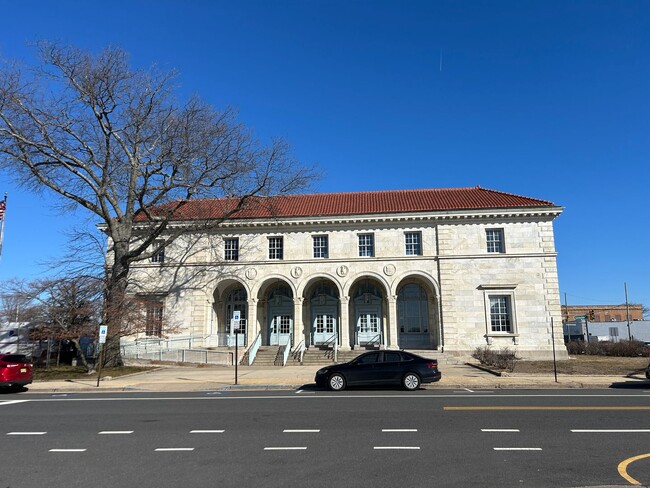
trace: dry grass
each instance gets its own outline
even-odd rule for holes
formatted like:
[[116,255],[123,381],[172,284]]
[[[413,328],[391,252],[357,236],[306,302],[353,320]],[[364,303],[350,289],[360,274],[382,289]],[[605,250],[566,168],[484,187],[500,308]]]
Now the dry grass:
[[[627,357],[593,356],[584,355],[572,357],[568,360],[557,361],[557,370],[559,374],[592,375],[620,375],[637,374],[644,375],[644,371],[650,360],[646,357]],[[513,374],[544,374],[553,373],[553,361],[516,361]]]

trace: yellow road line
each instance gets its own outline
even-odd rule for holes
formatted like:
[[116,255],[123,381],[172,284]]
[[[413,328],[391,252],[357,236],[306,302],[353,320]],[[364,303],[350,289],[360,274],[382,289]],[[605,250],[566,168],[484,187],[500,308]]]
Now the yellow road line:
[[646,411],[650,410],[650,406],[564,406],[445,406],[442,410],[457,411],[496,411],[509,410],[532,411],[544,410],[553,411],[567,411],[571,410],[584,411],[608,411]]
[[627,474],[627,468],[631,463],[636,461],[642,459],[650,457],[650,453],[644,454],[632,457],[625,460],[618,464],[618,471],[621,476],[627,481],[631,484],[639,486],[641,483]]

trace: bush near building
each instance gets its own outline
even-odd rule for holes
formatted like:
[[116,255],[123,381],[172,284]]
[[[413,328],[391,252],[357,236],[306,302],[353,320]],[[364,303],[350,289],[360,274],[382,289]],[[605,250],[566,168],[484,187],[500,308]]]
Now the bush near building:
[[506,347],[498,350],[494,350],[488,347],[477,347],[472,354],[473,358],[478,360],[483,365],[511,372],[514,370],[516,362],[519,358],[517,357],[515,352]]
[[567,343],[567,350],[570,355],[592,355],[605,356],[628,357],[641,357],[649,355],[650,349],[646,346],[644,342],[635,340],[624,340],[617,342],[596,342],[572,341]]

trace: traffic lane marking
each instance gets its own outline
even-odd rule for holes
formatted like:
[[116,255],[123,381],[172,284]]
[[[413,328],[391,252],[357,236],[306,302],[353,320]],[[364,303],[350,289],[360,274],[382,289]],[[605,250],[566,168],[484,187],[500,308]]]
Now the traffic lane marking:
[[520,432],[520,430],[518,429],[481,429],[482,432]]
[[293,446],[287,446],[283,447],[265,447],[264,450],[267,451],[273,451],[292,450],[305,450],[308,448],[305,446],[299,446],[301,447]]
[[40,432],[9,432],[5,435],[17,435],[15,436],[24,435],[44,435],[48,432],[42,431],[38,431]]
[[194,451],[194,448],[156,448],[155,451],[158,452],[163,452],[182,451]]
[[65,453],[80,452],[84,452],[87,450],[85,449],[49,449],[49,452]]
[[382,429],[382,432],[390,433],[403,432],[418,432],[418,430],[416,429]]
[[420,450],[420,446],[374,446],[373,449],[376,450]]
[[7,400],[9,401],[4,401],[0,402],[0,406],[2,406],[16,404],[22,403],[30,401],[31,400]]
[[202,434],[219,433],[223,433],[226,431],[222,429],[216,429],[214,430],[192,430],[191,429],[190,434]]
[[101,431],[97,434],[100,435],[126,435],[131,434],[135,431],[130,430],[132,431]]
[[542,451],[542,448],[534,447],[494,447],[493,449],[496,451]]
[[580,411],[646,411],[650,410],[650,406],[445,406],[442,410],[449,411],[536,411],[571,411],[575,410]]
[[650,429],[571,429],[571,432],[576,433],[649,433]]
[[641,482],[633,478],[627,473],[627,469],[630,464],[638,460],[650,457],[650,453],[646,453],[648,454],[643,454],[632,457],[624,460],[619,464],[617,468],[620,475],[627,481],[633,485],[641,486]]
[[321,429],[286,429],[282,431],[284,432],[282,433],[319,433]]

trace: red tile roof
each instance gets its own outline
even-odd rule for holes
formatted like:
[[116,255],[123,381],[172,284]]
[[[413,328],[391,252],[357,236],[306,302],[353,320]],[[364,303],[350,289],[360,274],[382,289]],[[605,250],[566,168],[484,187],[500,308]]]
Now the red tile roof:
[[[284,218],[318,216],[342,216],[372,214],[385,214],[461,210],[471,210],[554,207],[556,206],[551,202],[478,187],[469,188],[398,190],[367,192],[311,194],[290,195],[273,197],[256,197],[249,200],[244,208],[232,215],[230,219],[277,218]],[[174,220],[197,220],[222,218],[226,211],[231,211],[236,203],[236,199],[198,199],[185,202],[175,211]],[[159,207],[161,213],[180,202],[173,202],[165,206]],[[135,220],[145,221],[144,215]]]

